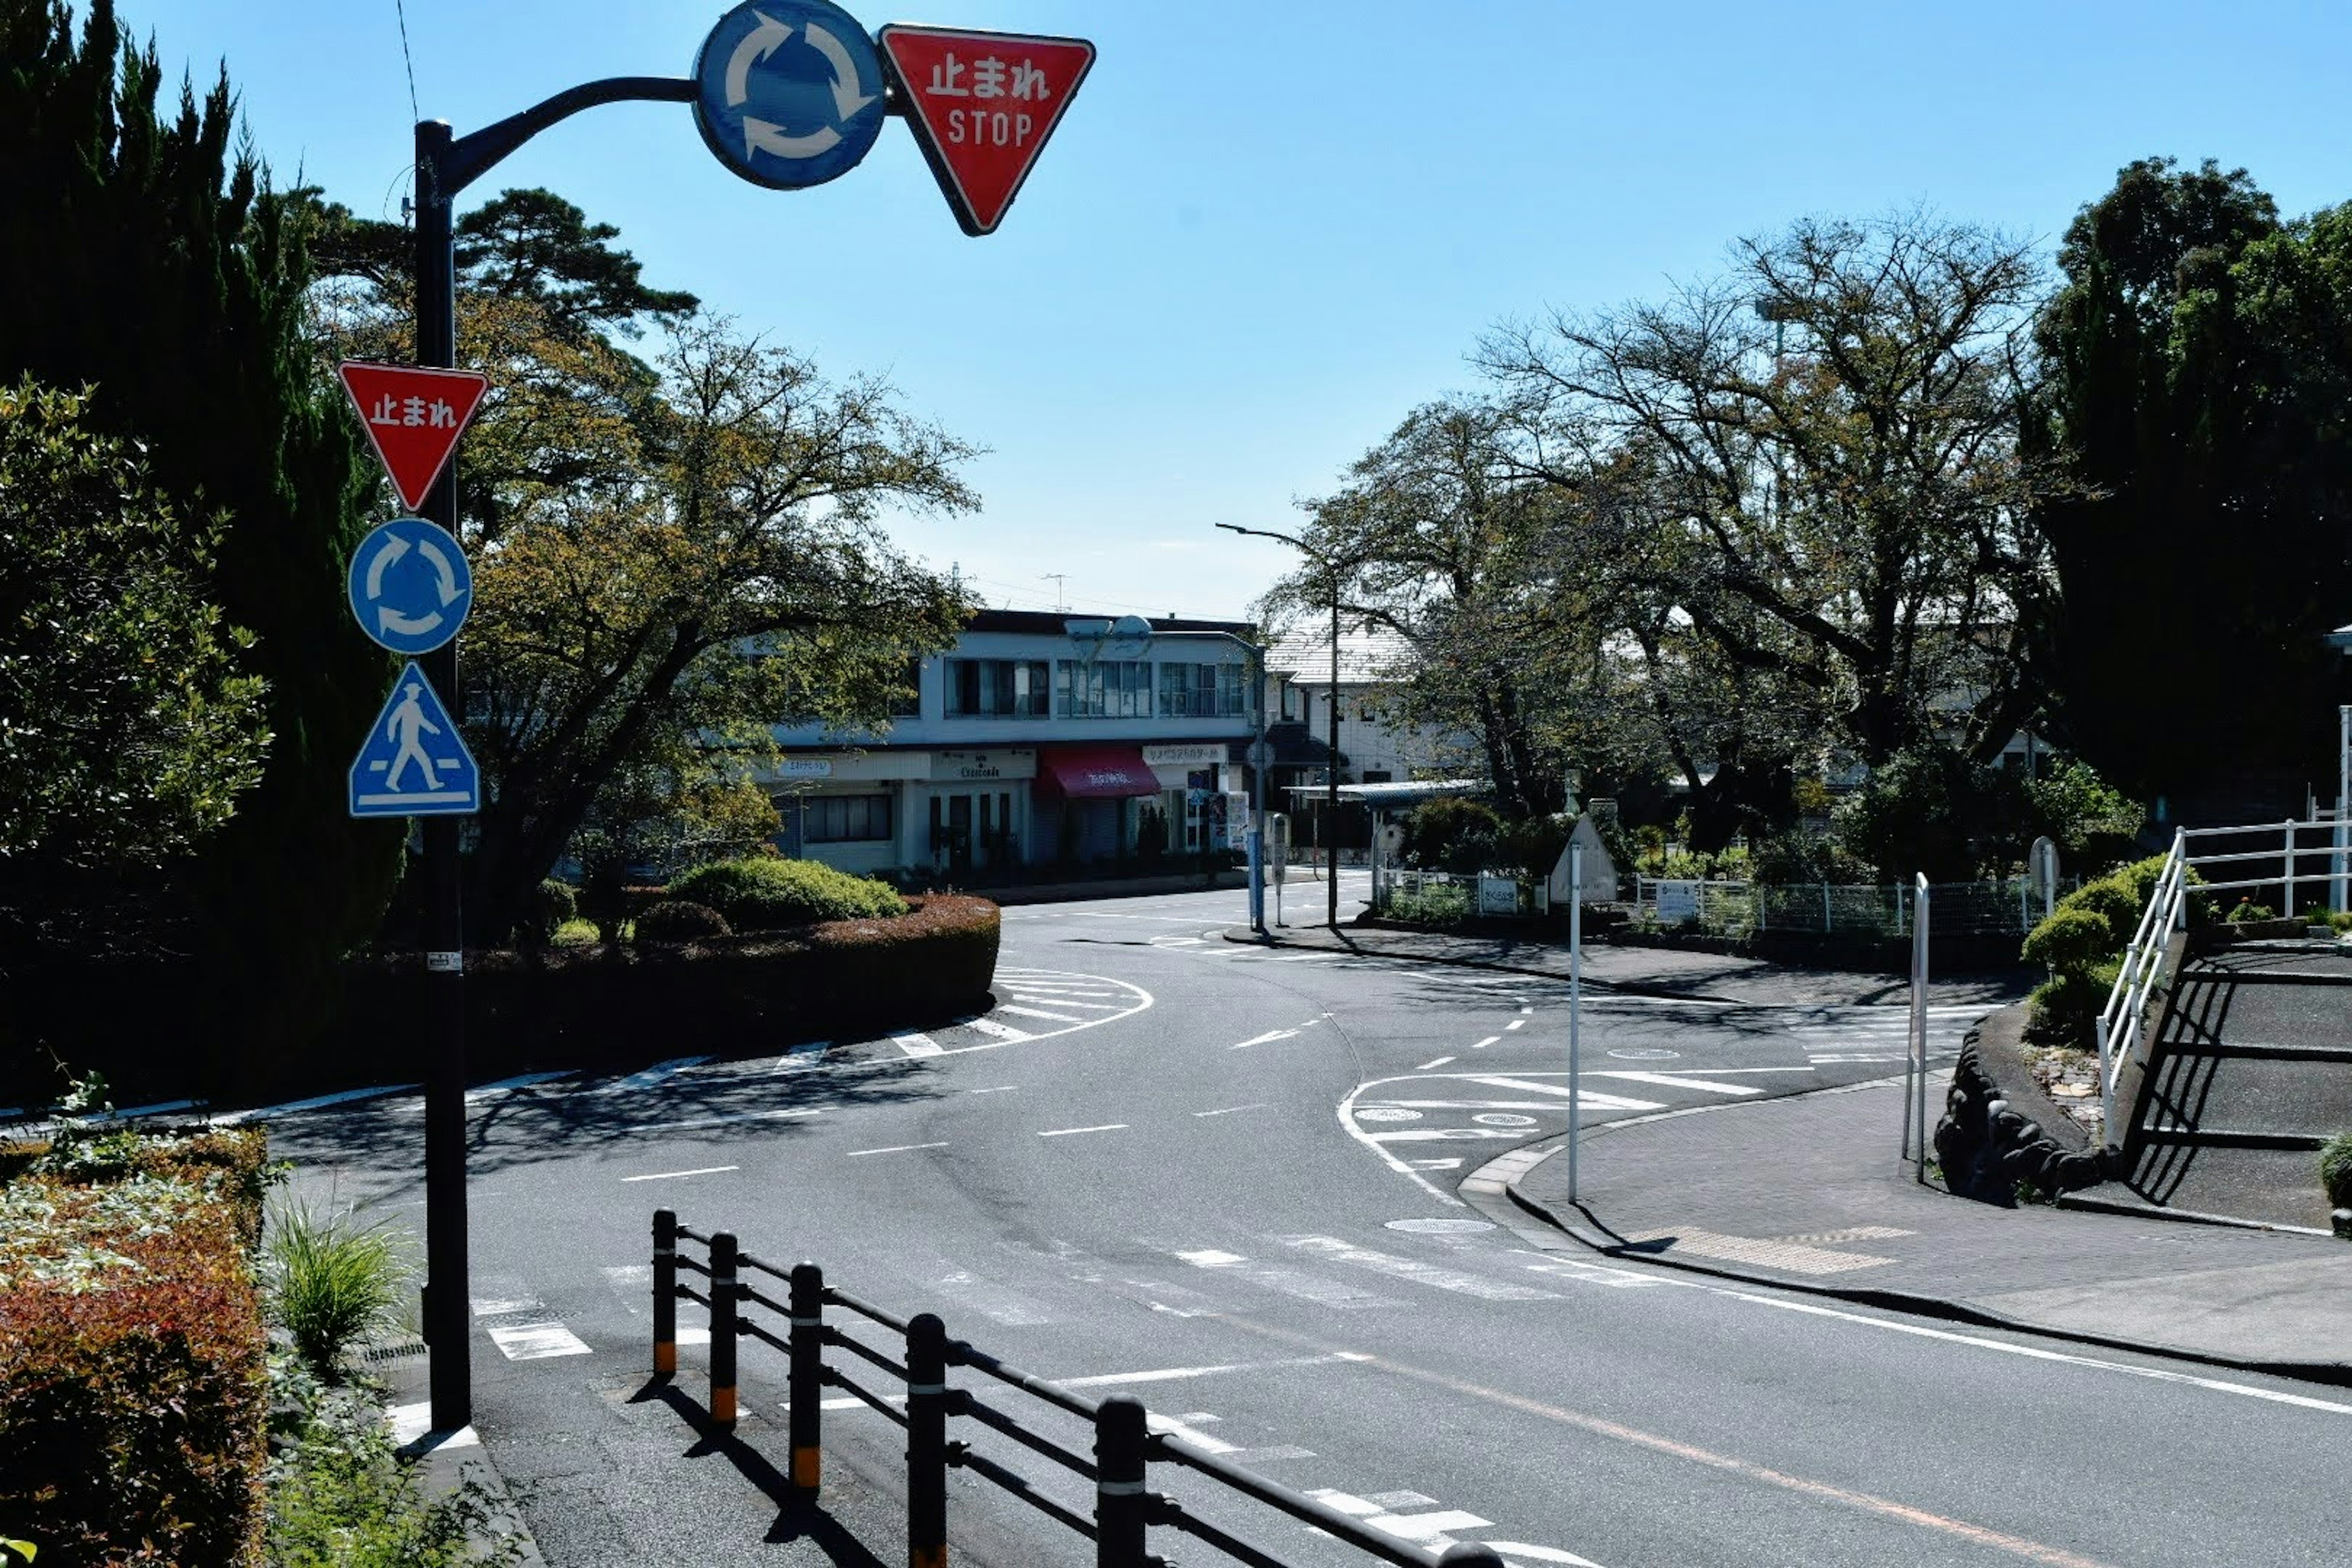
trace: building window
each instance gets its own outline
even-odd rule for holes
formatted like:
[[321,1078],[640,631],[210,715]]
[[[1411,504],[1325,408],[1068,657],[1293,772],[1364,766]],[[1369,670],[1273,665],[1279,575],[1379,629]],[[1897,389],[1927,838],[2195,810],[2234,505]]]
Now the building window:
[[1152,713],[1151,664],[1148,661],[1092,661],[1058,660],[1055,665],[1055,715],[1068,718],[1150,718]]
[[1225,663],[1163,663],[1159,666],[1159,716],[1165,718],[1243,717],[1245,712],[1246,668],[1241,665]]
[[811,796],[802,804],[803,843],[835,843],[887,840],[892,837],[892,796],[887,794],[865,795]]
[[900,678],[900,689],[893,693],[889,700],[887,712],[891,719],[918,719],[921,717],[920,678],[924,661],[919,658],[908,659]]
[[952,658],[947,661],[947,716],[956,717],[1047,718],[1047,661],[1036,660],[974,659]]

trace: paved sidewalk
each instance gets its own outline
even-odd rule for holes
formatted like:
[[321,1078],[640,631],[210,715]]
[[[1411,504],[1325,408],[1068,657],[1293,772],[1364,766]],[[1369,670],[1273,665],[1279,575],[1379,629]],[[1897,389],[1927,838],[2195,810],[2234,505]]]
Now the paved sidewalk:
[[[1743,956],[1588,942],[1583,953],[1583,981],[1598,989],[1760,1004],[1862,1005],[1897,1003],[1908,994],[1906,976],[1809,968]],[[1283,927],[1264,941],[1244,925],[1223,933],[1229,942],[1320,950],[1510,971],[1565,980],[1570,973],[1569,952],[1563,943],[1484,934],[1463,934],[1342,925],[1337,930],[1318,924]],[[2021,969],[1931,980],[1933,997],[1938,1005],[1979,1001],[1997,1005],[2021,998],[2038,975]]]
[[1903,1112],[1899,1080],[1881,1080],[1848,1088],[1586,1128],[1580,1153],[1580,1205],[1570,1205],[1559,1140],[1513,1152],[1474,1175],[1465,1193],[1486,1208],[1515,1194],[1591,1247],[1760,1282],[1816,1289],[1863,1300],[2260,1370],[2352,1384],[2352,1245],[2326,1237],[2210,1226],[2035,1206],[2002,1209],[1918,1184],[1896,1156]]

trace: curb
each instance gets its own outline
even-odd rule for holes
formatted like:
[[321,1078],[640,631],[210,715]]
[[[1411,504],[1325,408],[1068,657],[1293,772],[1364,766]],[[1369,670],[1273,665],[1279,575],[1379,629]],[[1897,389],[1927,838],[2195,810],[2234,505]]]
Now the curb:
[[[490,1511],[489,1531],[520,1568],[546,1568],[546,1563],[517,1500],[478,1433],[470,1426],[457,1434],[430,1433],[402,1447],[398,1451],[411,1465],[420,1489],[435,1499],[446,1498],[470,1483],[479,1489]],[[493,1543],[478,1530],[471,1542],[478,1556]]]
[[1900,1314],[2035,1336],[2081,1345],[2336,1387],[2352,1387],[2352,1363],[2338,1362],[2293,1362],[2232,1357],[2152,1342],[2137,1341],[2031,1322],[1946,1297],[1909,1292],[1836,1287],[1800,1282],[1719,1265],[1667,1257],[1612,1239],[1600,1220],[1580,1204],[1576,1211],[1593,1229],[1574,1224],[1518,1190],[1518,1181],[1565,1145],[1555,1140],[1510,1150],[1466,1175],[1458,1187],[1469,1205],[1517,1229],[1491,1205],[1497,1196],[1538,1222],[1591,1251],[1618,1263],[1636,1263],[1730,1282],[1864,1306]]
[[[1223,941],[1239,945],[1335,952],[1349,956],[1390,958],[1402,961],[1522,974],[1564,984],[1569,976],[1548,970],[1485,959],[1431,955],[1389,951],[1378,948],[1290,942],[1271,936],[1262,937],[1245,926],[1225,928],[1222,934]],[[1652,984],[1596,979],[1588,973],[1580,982],[1586,990],[1650,997],[1661,1000],[1698,1002],[1727,1005],[1760,1005],[1748,998],[1727,995],[1713,995]]]
[[2329,1229],[2268,1221],[2113,1199],[2087,1197],[2080,1194],[2060,1194],[2053,1201],[2053,1207],[2198,1226],[2326,1237],[2333,1237],[2336,1233]]

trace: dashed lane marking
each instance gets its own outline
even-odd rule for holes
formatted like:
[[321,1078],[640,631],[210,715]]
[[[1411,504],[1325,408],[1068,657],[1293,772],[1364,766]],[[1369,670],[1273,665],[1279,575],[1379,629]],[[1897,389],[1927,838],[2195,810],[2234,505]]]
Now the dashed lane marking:
[[1297,1036],[1300,1031],[1295,1028],[1268,1031],[1232,1046],[1229,1049],[1237,1050]]
[[738,1171],[740,1166],[730,1164],[725,1166],[699,1168],[689,1170],[643,1174],[621,1178],[623,1183],[638,1183],[681,1178]]
[[1196,1118],[1214,1117],[1258,1109],[1265,1109],[1268,1102],[1256,1102],[1247,1105],[1203,1110],[1192,1113]]
[[1313,1236],[1288,1238],[1286,1245],[1317,1257],[1410,1282],[1488,1300],[1509,1301],[1559,1299],[1554,1292],[1496,1281],[1405,1258],[1358,1247],[1337,1238]]
[[1483,1048],[1499,1041],[1500,1036],[1489,1036],[1474,1043],[1473,1048]]
[[1426,1071],[1451,1063],[1458,1058],[1454,1056],[1444,1056],[1421,1065],[1413,1070],[1417,1071]]
[[1109,1131],[1129,1130],[1130,1124],[1101,1124],[1091,1126],[1062,1129],[1039,1131],[1036,1135],[1040,1137],[1057,1137]]
[[941,1148],[950,1146],[949,1142],[933,1142],[907,1145],[888,1146],[848,1152],[845,1157],[860,1157],[869,1155]]

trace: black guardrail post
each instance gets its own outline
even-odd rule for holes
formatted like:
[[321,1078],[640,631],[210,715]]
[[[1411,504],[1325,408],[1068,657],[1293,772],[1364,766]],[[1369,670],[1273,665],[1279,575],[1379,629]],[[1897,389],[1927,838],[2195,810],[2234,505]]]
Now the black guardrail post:
[[814,1262],[803,1261],[791,1269],[789,1303],[791,1318],[788,1384],[790,1462],[789,1476],[792,1486],[803,1501],[814,1502],[819,1493],[821,1468],[821,1410],[824,1284],[822,1271]]
[[653,1364],[656,1374],[673,1375],[677,1369],[676,1321],[676,1241],[677,1217],[673,1210],[662,1208],[654,1211],[652,1273],[653,1306]]
[[733,1232],[712,1232],[709,1245],[710,1293],[709,1415],[716,1423],[731,1427],[737,1420],[737,1369],[738,1241]]
[[908,1384],[908,1536],[910,1568],[946,1568],[946,1395],[947,1341],[943,1321],[935,1314],[922,1312],[909,1321],[906,1336]]
[[1459,1542],[1448,1548],[1439,1559],[1439,1568],[1509,1568],[1504,1559],[1493,1548],[1478,1543]]
[[1097,1409],[1095,1447],[1097,1476],[1097,1568],[1143,1568],[1146,1563],[1146,1456],[1147,1426],[1145,1406],[1132,1395],[1118,1394],[1106,1398]]

